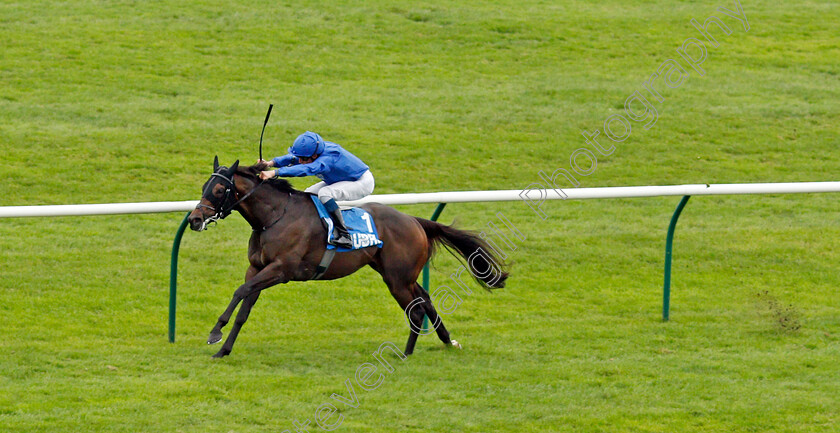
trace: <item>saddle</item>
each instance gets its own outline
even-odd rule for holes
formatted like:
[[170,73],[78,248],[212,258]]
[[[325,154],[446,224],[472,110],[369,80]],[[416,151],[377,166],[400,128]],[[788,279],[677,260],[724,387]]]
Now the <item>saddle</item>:
[[320,219],[327,233],[327,249],[312,278],[313,279],[319,279],[327,270],[334,257],[336,252],[345,252],[372,246],[376,246],[382,248],[383,243],[378,237],[375,224],[371,215],[366,211],[360,208],[351,208],[341,210],[344,221],[352,240],[353,245],[350,249],[338,247],[329,243],[334,235],[334,225],[332,219],[317,196],[311,194],[311,198],[316,207]]

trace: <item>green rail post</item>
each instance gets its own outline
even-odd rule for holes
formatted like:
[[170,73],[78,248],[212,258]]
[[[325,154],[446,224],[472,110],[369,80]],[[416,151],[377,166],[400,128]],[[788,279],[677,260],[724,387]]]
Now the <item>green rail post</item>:
[[[423,266],[422,281],[423,281],[422,286],[427,293],[430,291],[430,275],[429,264],[428,262]],[[436,222],[446,205],[446,203],[439,203],[436,208],[430,220]],[[428,328],[428,317],[424,315],[423,328],[424,333]]]
[[679,217],[683,209],[691,196],[683,196],[676,209],[670,221],[666,239],[665,261],[664,268],[663,304],[663,321],[667,322],[669,319],[670,295],[671,267],[672,258],[673,238],[676,225]]
[[187,213],[181,223],[174,239],[171,257],[170,282],[169,311],[169,341],[174,344],[175,338],[176,308],[177,276],[177,266],[180,243],[188,223],[189,212]]

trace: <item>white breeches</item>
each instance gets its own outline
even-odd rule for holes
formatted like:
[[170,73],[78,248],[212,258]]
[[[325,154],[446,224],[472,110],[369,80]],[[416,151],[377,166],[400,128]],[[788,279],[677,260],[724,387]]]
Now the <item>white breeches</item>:
[[305,192],[310,193],[317,194],[321,202],[325,203],[331,199],[338,201],[351,201],[360,199],[372,193],[375,185],[374,178],[369,169],[357,181],[343,181],[334,183],[329,185],[322,181],[315,184],[306,189]]

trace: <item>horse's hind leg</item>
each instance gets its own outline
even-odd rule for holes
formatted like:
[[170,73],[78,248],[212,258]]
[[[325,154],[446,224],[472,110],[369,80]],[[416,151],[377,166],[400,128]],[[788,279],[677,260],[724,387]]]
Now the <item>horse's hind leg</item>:
[[[406,313],[410,326],[410,332],[405,351],[406,356],[413,353],[417,339],[422,329],[424,314],[429,317],[430,323],[435,329],[439,337],[444,344],[451,345],[460,348],[460,344],[451,340],[448,332],[433,305],[430,296],[419,284],[415,282],[412,287],[399,294],[403,296],[398,297],[397,294],[392,293]],[[400,301],[410,297],[411,301],[404,305],[404,301]]]
[[[404,353],[410,356],[413,352],[419,333],[422,328],[424,313],[424,308],[412,308],[415,304],[411,302],[404,304],[398,299],[398,301],[405,312],[410,324],[410,332]],[[405,291],[410,294],[410,289]]]
[[[416,304],[414,295],[412,292],[413,286],[410,284],[398,284],[392,281],[383,274],[383,278],[391,293],[405,313],[410,325],[410,333],[404,353],[408,355],[412,354],[422,325],[424,311],[423,308],[415,308]],[[378,267],[371,265],[375,270],[380,271]]]
[[435,308],[429,295],[422,287],[419,283],[416,283],[415,291],[419,293],[424,302],[421,304],[426,316],[428,316],[431,326],[434,326],[438,336],[443,343],[447,345],[451,345],[460,348],[460,344],[450,339],[449,333],[446,329]]

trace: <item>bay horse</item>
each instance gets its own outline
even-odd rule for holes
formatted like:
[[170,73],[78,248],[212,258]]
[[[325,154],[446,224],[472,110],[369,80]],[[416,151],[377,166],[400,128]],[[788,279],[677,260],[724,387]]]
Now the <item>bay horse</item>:
[[[242,326],[246,321],[262,290],[281,283],[312,280],[326,251],[327,234],[309,194],[294,189],[286,180],[279,178],[262,181],[258,177],[261,170],[266,169],[265,162],[241,168],[238,160],[230,167],[220,166],[217,156],[214,161],[214,171],[203,187],[201,200],[188,218],[192,231],[203,231],[209,223],[225,218],[236,209],[252,228],[248,250],[249,266],[245,274],[245,283],[236,289],[230,302],[211,331],[207,343],[212,344],[222,341],[222,329],[229,321],[235,308],[242,303],[226,341],[213,357],[219,358],[229,355]],[[411,329],[405,351],[406,356],[412,354],[425,314],[436,327],[436,334],[445,345],[460,347],[449,335],[433,305],[429,295],[417,282],[418,276],[438,245],[443,245],[454,255],[463,257],[474,279],[486,289],[503,288],[508,275],[504,269],[505,265],[491,247],[477,235],[435,222],[405,214],[381,204],[372,203],[360,206],[372,216],[380,238],[384,243],[381,248],[373,246],[336,254],[333,261],[319,279],[332,280],[347,276],[368,265],[381,275],[391,294],[405,312]],[[484,268],[476,267],[479,257],[483,259]]]

